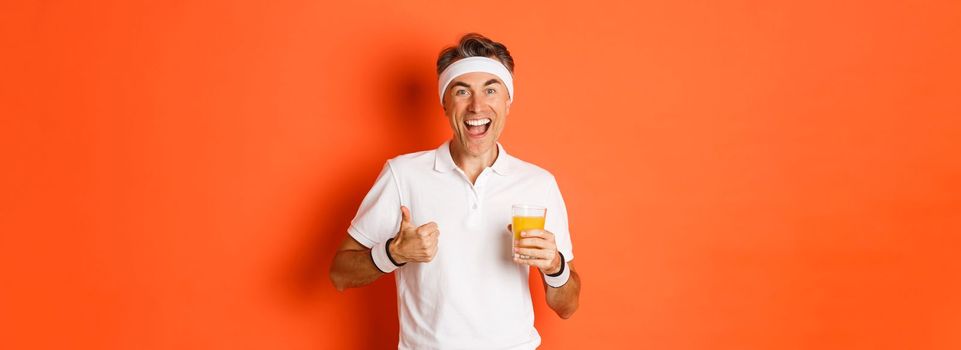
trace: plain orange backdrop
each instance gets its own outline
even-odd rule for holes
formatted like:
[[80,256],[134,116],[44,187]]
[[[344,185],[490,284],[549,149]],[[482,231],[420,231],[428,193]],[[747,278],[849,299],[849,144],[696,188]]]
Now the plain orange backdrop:
[[365,288],[336,293],[327,279],[330,260],[360,202],[388,157],[436,147],[451,134],[436,98],[434,63],[439,50],[467,32],[478,31],[506,44],[516,59],[516,99],[502,141],[509,152],[554,172],[567,201],[583,289],[580,309],[571,320],[560,320],[546,307],[539,283],[534,285],[537,323],[547,349],[961,349],[961,46],[961,1],[594,1],[536,2],[216,1],[4,1],[0,8],[0,346],[5,349],[384,349],[396,346],[398,330],[393,282],[388,276]]

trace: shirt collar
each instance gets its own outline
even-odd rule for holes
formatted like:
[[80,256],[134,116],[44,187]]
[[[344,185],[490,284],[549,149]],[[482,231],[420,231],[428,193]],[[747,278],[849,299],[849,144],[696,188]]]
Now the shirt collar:
[[[440,172],[445,172],[453,169],[457,167],[450,152],[450,139],[436,149],[435,155],[434,170]],[[510,174],[510,157],[502,145],[498,141],[497,145],[498,149],[498,156],[494,163],[489,167],[495,172],[502,176]]]

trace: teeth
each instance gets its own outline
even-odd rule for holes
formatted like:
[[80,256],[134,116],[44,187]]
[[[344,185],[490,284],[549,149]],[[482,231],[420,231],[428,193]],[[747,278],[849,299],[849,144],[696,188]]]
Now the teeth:
[[487,118],[484,119],[470,120],[465,121],[466,124],[472,126],[479,126],[487,124],[491,122],[491,119]]

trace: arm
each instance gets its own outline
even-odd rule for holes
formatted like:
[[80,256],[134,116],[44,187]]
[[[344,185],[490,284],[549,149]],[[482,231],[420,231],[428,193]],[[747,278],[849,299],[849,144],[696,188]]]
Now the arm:
[[542,280],[545,290],[546,301],[551,309],[555,311],[561,318],[566,319],[570,318],[577,309],[579,305],[580,279],[572,262],[566,267],[570,268],[570,279],[562,286],[558,288],[551,287],[544,281],[542,275]]
[[385,274],[378,269],[374,264],[371,258],[371,251],[349,236],[343,242],[335,255],[331,266],[329,275],[333,284],[338,291],[342,291],[348,288],[359,287],[370,284]]
[[[432,222],[416,227],[412,224],[409,209],[401,205],[402,220],[398,234],[390,242],[388,249],[391,262],[386,264],[402,265],[408,262],[425,263],[431,261],[436,254],[439,231],[436,223]],[[330,271],[330,279],[337,290],[342,291],[348,288],[365,286],[371,283],[384,274],[375,264],[371,255],[371,248],[367,248],[349,236],[342,244],[335,256]],[[380,268],[385,268],[382,263]]]
[[[573,263],[567,263],[566,268],[570,268],[570,276],[566,283],[557,288],[549,286],[545,279],[544,274],[556,274],[561,272],[562,260],[557,248],[553,233],[545,230],[532,229],[521,233],[522,238],[516,241],[514,262],[521,264],[537,267],[542,274],[542,279],[545,289],[545,296],[549,307],[563,319],[569,319],[577,309],[579,305],[580,279],[579,275],[574,268]],[[508,230],[512,229],[509,224]]]

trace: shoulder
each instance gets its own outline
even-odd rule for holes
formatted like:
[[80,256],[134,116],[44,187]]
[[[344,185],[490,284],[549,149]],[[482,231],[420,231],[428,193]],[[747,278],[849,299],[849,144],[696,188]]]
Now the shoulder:
[[510,162],[511,172],[523,178],[526,178],[538,181],[538,182],[547,181],[554,183],[556,183],[555,177],[550,171],[532,163],[525,161],[513,156],[511,156]]
[[399,155],[387,161],[387,166],[394,175],[405,174],[432,169],[436,155],[436,150],[427,150]]

